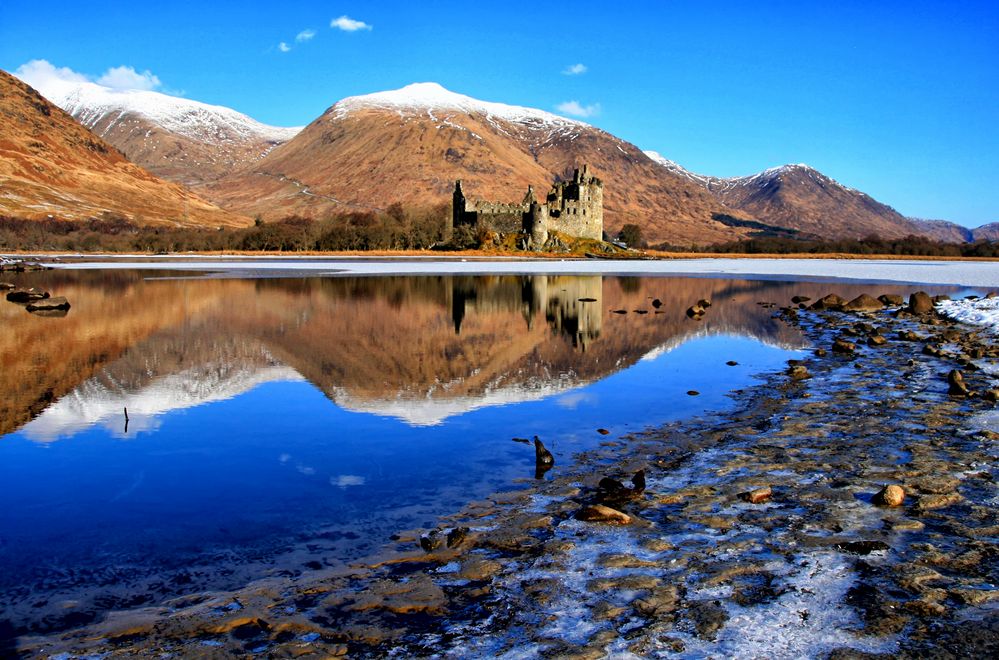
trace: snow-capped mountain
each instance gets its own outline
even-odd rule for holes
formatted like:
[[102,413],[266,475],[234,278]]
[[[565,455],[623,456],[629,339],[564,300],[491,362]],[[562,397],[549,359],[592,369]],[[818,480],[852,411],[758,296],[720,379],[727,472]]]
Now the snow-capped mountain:
[[507,122],[544,127],[566,126],[587,127],[585,123],[550,113],[542,110],[493,102],[483,101],[447,90],[438,83],[428,82],[410,84],[400,89],[345,98],[334,105],[331,111],[340,118],[353,110],[376,108],[396,111],[402,116],[421,114],[436,120],[434,112],[456,112],[461,114],[482,115]]
[[0,71],[0,131],[5,145],[0,152],[0,213],[23,218],[42,218],[50,216],[66,219],[95,217],[107,212],[152,224],[224,226],[246,225],[250,220],[222,211],[177,184],[160,180],[128,160],[110,144],[86,129],[65,112],[42,97],[38,92],[10,74]]
[[479,100],[450,91],[435,83],[417,83],[397,90],[350,97],[337,102],[293,139],[277,148],[265,158],[205,189],[211,199],[230,208],[269,219],[294,213],[313,217],[362,209],[383,209],[394,202],[426,207],[449,204],[455,180],[461,178],[466,194],[473,198],[508,202],[521,200],[529,184],[543,195],[554,179],[570,177],[573,169],[585,163],[605,182],[604,209],[606,232],[614,234],[626,223],[640,223],[648,240],[682,243],[728,241],[746,234],[746,229],[717,222],[712,216],[731,212],[702,187],[653,163],[635,146],[593,126],[537,109]]
[[277,145],[294,137],[301,129],[268,126],[232,109],[150,91],[114,89],[90,82],[51,80],[40,91],[45,97],[120,150],[132,161],[165,178],[190,185],[214,180],[238,168],[259,160]]
[[645,155],[665,169],[700,186],[714,196],[718,201],[748,217],[777,229],[757,228],[764,233],[780,233],[780,229],[790,230],[804,237],[816,237],[825,239],[862,238],[874,235],[889,239],[917,235],[945,241],[966,241],[964,229],[952,223],[918,221],[905,217],[889,206],[875,200],[861,191],[845,186],[806,164],[789,164],[770,168],[748,176],[724,178],[696,174],[653,151],[646,151]]

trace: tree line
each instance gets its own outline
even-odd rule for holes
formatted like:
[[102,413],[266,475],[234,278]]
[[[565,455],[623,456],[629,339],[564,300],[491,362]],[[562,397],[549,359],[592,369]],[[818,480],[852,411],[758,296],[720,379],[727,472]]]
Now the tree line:
[[363,211],[345,213],[318,220],[294,215],[267,223],[258,217],[253,226],[240,229],[148,226],[108,213],[86,220],[64,220],[51,218],[36,221],[0,215],[0,248],[7,250],[24,250],[132,252],[160,253],[194,251],[345,251],[445,249],[452,246],[451,241],[449,205],[417,209],[407,208],[395,203],[383,212]]
[[759,237],[706,246],[679,247],[665,244],[660,245],[655,248],[664,251],[728,254],[824,254],[837,253],[859,255],[883,255],[949,257],[999,257],[999,243],[984,241],[969,243],[948,243],[921,236],[910,235],[903,238],[887,239],[871,236],[860,239],[823,240],[783,237]]

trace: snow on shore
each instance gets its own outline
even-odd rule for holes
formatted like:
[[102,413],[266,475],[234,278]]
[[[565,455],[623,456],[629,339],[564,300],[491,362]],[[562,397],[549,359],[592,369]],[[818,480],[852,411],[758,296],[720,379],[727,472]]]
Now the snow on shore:
[[192,256],[157,258],[133,255],[127,256],[102,256],[50,264],[59,268],[76,269],[142,268],[149,270],[218,272],[236,276],[324,275],[359,276],[369,275],[504,274],[587,274],[660,276],[679,275],[718,277],[753,277],[786,281],[809,279],[968,286],[984,291],[999,287],[999,262],[832,259],[677,259],[656,261],[583,259],[545,260],[429,258],[411,257],[348,258],[296,257],[208,257]]
[[943,315],[958,321],[985,327],[993,334],[999,334],[999,298],[981,298],[972,300],[957,300],[943,301],[937,304],[938,311]]

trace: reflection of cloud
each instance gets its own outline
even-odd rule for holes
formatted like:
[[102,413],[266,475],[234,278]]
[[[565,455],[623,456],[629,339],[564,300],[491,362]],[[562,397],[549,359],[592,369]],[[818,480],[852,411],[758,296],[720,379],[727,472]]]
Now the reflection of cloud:
[[301,474],[309,476],[314,475],[316,472],[315,468],[308,466],[299,465],[296,468]]
[[282,463],[286,463],[291,459],[291,455],[287,453],[282,453],[278,458],[279,462]]
[[361,486],[365,484],[365,477],[357,475],[340,475],[330,478],[331,485],[344,489],[351,486]]
[[566,409],[574,410],[582,403],[592,401],[593,397],[588,394],[580,392],[570,393],[556,399],[555,403],[559,406]]

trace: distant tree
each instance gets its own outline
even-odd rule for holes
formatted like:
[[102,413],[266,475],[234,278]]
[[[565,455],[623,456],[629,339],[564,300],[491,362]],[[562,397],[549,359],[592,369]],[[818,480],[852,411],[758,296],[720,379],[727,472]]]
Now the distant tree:
[[624,225],[618,234],[618,239],[624,243],[629,247],[643,247],[644,245],[641,227],[635,224],[629,224]]

